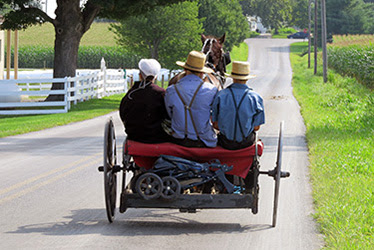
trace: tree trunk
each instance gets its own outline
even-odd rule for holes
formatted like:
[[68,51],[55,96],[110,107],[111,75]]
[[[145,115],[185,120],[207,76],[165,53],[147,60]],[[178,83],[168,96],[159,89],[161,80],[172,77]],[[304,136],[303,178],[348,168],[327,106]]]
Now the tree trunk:
[[[53,78],[75,77],[76,73],[78,56],[78,52],[80,41],[83,35],[89,28],[94,18],[99,12],[99,8],[90,4],[86,4],[85,9],[82,13],[79,0],[57,0],[57,8],[55,12],[56,17],[53,23],[55,30],[54,64]],[[49,95],[46,101],[64,101],[64,95]],[[64,89],[64,84],[62,83],[53,83],[51,90]]]
[[277,35],[279,34],[279,30],[277,26],[274,28],[274,34]]

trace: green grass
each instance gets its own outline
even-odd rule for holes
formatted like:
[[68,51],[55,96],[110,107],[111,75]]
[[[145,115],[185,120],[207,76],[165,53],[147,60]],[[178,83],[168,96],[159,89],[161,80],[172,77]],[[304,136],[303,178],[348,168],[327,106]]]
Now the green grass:
[[61,114],[41,115],[13,116],[0,116],[0,138],[13,135],[21,134],[53,127],[90,119],[102,115],[104,115],[110,112],[118,109],[123,94],[119,94],[99,99],[92,99],[73,106],[68,113]]
[[[21,30],[18,32],[19,36],[19,46],[32,45],[40,45],[52,47],[54,46],[55,35],[54,26],[50,23],[44,23],[46,24],[31,26],[25,30]],[[115,34],[108,30],[110,23],[93,23],[88,31],[83,35],[80,45],[85,46],[116,46],[115,38]],[[12,47],[14,43],[14,32],[12,32]]]
[[[316,211],[315,217],[320,226],[320,230],[325,235],[326,249],[371,249],[374,244],[374,168],[373,164],[374,154],[374,96],[373,91],[359,84],[355,79],[343,77],[331,70],[328,71],[328,83],[323,83],[321,72],[317,76],[313,76],[313,69],[307,69],[307,56],[301,57],[299,55],[306,43],[297,43],[291,46],[291,60],[293,72],[293,81],[294,93],[301,106],[301,110],[307,129],[306,133],[310,155],[310,168]],[[322,72],[321,66],[317,71]]]
[[[232,50],[230,53],[231,61],[247,61],[248,57],[248,46],[247,44],[243,42],[238,46],[234,46]],[[232,63],[230,63],[226,68],[227,73],[230,73],[232,69]]]

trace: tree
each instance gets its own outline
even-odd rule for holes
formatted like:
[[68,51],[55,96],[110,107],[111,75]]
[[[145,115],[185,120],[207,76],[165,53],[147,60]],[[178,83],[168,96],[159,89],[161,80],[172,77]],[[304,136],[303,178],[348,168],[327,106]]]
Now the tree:
[[278,29],[280,28],[291,19],[291,12],[292,8],[290,0],[242,0],[241,2],[243,13],[247,15],[252,15],[260,17],[263,25],[265,26],[269,26],[274,29],[276,34],[278,33]]
[[275,34],[278,34],[278,30],[288,21],[289,21],[291,17],[290,14],[292,9],[291,4],[289,0],[271,0],[265,1],[257,0],[255,4],[257,12],[258,12],[260,17],[261,17],[262,21],[265,26],[269,26],[273,29]]
[[220,37],[226,32],[226,40],[224,45],[227,50],[231,50],[234,46],[240,44],[243,40],[249,36],[249,26],[248,22],[246,18],[242,13],[241,5],[238,0],[222,0],[218,1],[214,0],[200,0],[199,18],[205,18],[203,25],[206,34],[215,36]]
[[326,2],[327,16],[327,22],[328,32],[335,34],[355,34],[372,33],[373,29],[374,17],[374,10],[372,3],[366,3],[362,0],[330,0]]
[[308,27],[308,21],[309,23],[308,16],[308,8],[309,0],[292,0],[291,3],[292,9],[291,14],[291,18],[289,22],[289,25],[293,25],[298,27],[300,28],[304,28]]
[[130,17],[120,22],[120,24],[112,24],[111,28],[117,36],[117,41],[129,51],[142,57],[158,59],[162,66],[171,69],[178,67],[175,63],[178,60],[184,60],[190,50],[198,50],[201,46],[200,34],[203,33],[202,23],[198,17],[198,4],[196,0],[192,2],[186,2],[175,4],[168,6],[161,6],[157,7],[143,15]]
[[256,16],[254,5],[255,0],[240,0],[239,2],[241,6],[243,15],[246,16]]
[[374,3],[367,3],[365,6],[365,10],[367,11],[368,15],[368,21],[365,26],[365,33],[370,34],[374,34]]
[[[57,0],[57,8],[55,12],[56,16],[54,19],[49,16],[37,6],[41,0],[32,1],[28,0],[0,0],[0,9],[2,9],[8,4],[12,6],[12,10],[4,15],[4,21],[0,28],[5,29],[26,29],[28,26],[48,22],[52,23],[55,29],[54,66],[54,71],[53,76],[56,78],[68,76],[75,76],[75,72],[77,67],[77,60],[79,44],[83,35],[90,27],[94,19],[98,16],[116,19],[120,17],[126,17],[141,14],[160,5],[167,5],[185,0],[144,0],[140,1],[128,0],[106,1],[107,0],[86,0],[81,7],[80,0]],[[62,89],[61,84],[53,84],[52,89]],[[48,100],[61,100],[61,96],[57,97],[52,97]]]

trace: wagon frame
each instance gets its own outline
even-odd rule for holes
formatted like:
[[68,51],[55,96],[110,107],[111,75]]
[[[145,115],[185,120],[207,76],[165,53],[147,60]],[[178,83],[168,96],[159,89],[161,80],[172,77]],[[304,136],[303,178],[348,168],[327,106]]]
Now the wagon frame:
[[[241,208],[250,209],[254,215],[258,212],[258,198],[259,193],[258,176],[264,174],[274,178],[275,183],[274,188],[274,196],[272,222],[272,226],[276,227],[280,182],[280,178],[289,177],[291,173],[281,171],[282,159],[283,139],[284,121],[280,123],[276,163],[274,169],[267,171],[260,171],[257,141],[257,136],[256,134],[255,153],[252,165],[250,169],[251,178],[253,178],[254,185],[250,192],[241,193],[221,194],[193,193],[192,194],[182,193],[172,199],[164,199],[160,198],[154,199],[146,199],[136,192],[128,185],[126,185],[126,176],[127,172],[135,172],[138,168],[132,157],[129,153],[126,146],[127,139],[123,142],[122,155],[122,165],[117,165],[116,139],[114,125],[111,117],[106,123],[104,134],[104,159],[103,166],[100,166],[98,170],[104,173],[104,192],[107,216],[109,222],[113,222],[115,215],[117,196],[117,174],[122,172],[122,180],[120,194],[120,201],[119,212],[124,213],[129,208],[163,208],[178,209],[182,212],[187,212],[191,213],[196,212],[196,209],[237,209]],[[154,178],[158,179],[153,174],[148,174]]]

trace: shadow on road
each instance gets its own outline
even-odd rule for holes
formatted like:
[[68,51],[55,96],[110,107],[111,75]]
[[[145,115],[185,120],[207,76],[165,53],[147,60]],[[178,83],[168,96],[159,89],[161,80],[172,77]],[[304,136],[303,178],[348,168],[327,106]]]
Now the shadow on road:
[[[226,233],[247,233],[271,229],[270,225],[260,224],[246,225],[244,226],[238,223],[216,223],[212,222],[206,223],[202,223],[186,217],[195,215],[182,214],[176,211],[168,210],[154,210],[150,209],[142,210],[129,209],[124,215],[117,219],[114,223],[110,224],[105,217],[105,210],[101,209],[82,209],[82,210],[72,210],[72,215],[64,218],[71,219],[64,222],[34,224],[21,226],[15,231],[6,232],[9,234],[31,234],[39,233],[45,235],[76,235],[95,234],[109,236],[127,236],[131,237],[148,235],[152,236],[163,235],[209,234]],[[93,215],[100,215],[99,218],[92,219]]]
[[[306,140],[305,136],[298,136],[300,135],[295,136],[291,136],[283,135],[283,150],[284,152],[305,151],[306,149]],[[259,138],[263,141],[265,148],[264,150],[267,152],[276,152],[278,145],[279,136],[278,135],[270,136],[261,136],[260,134]]]

